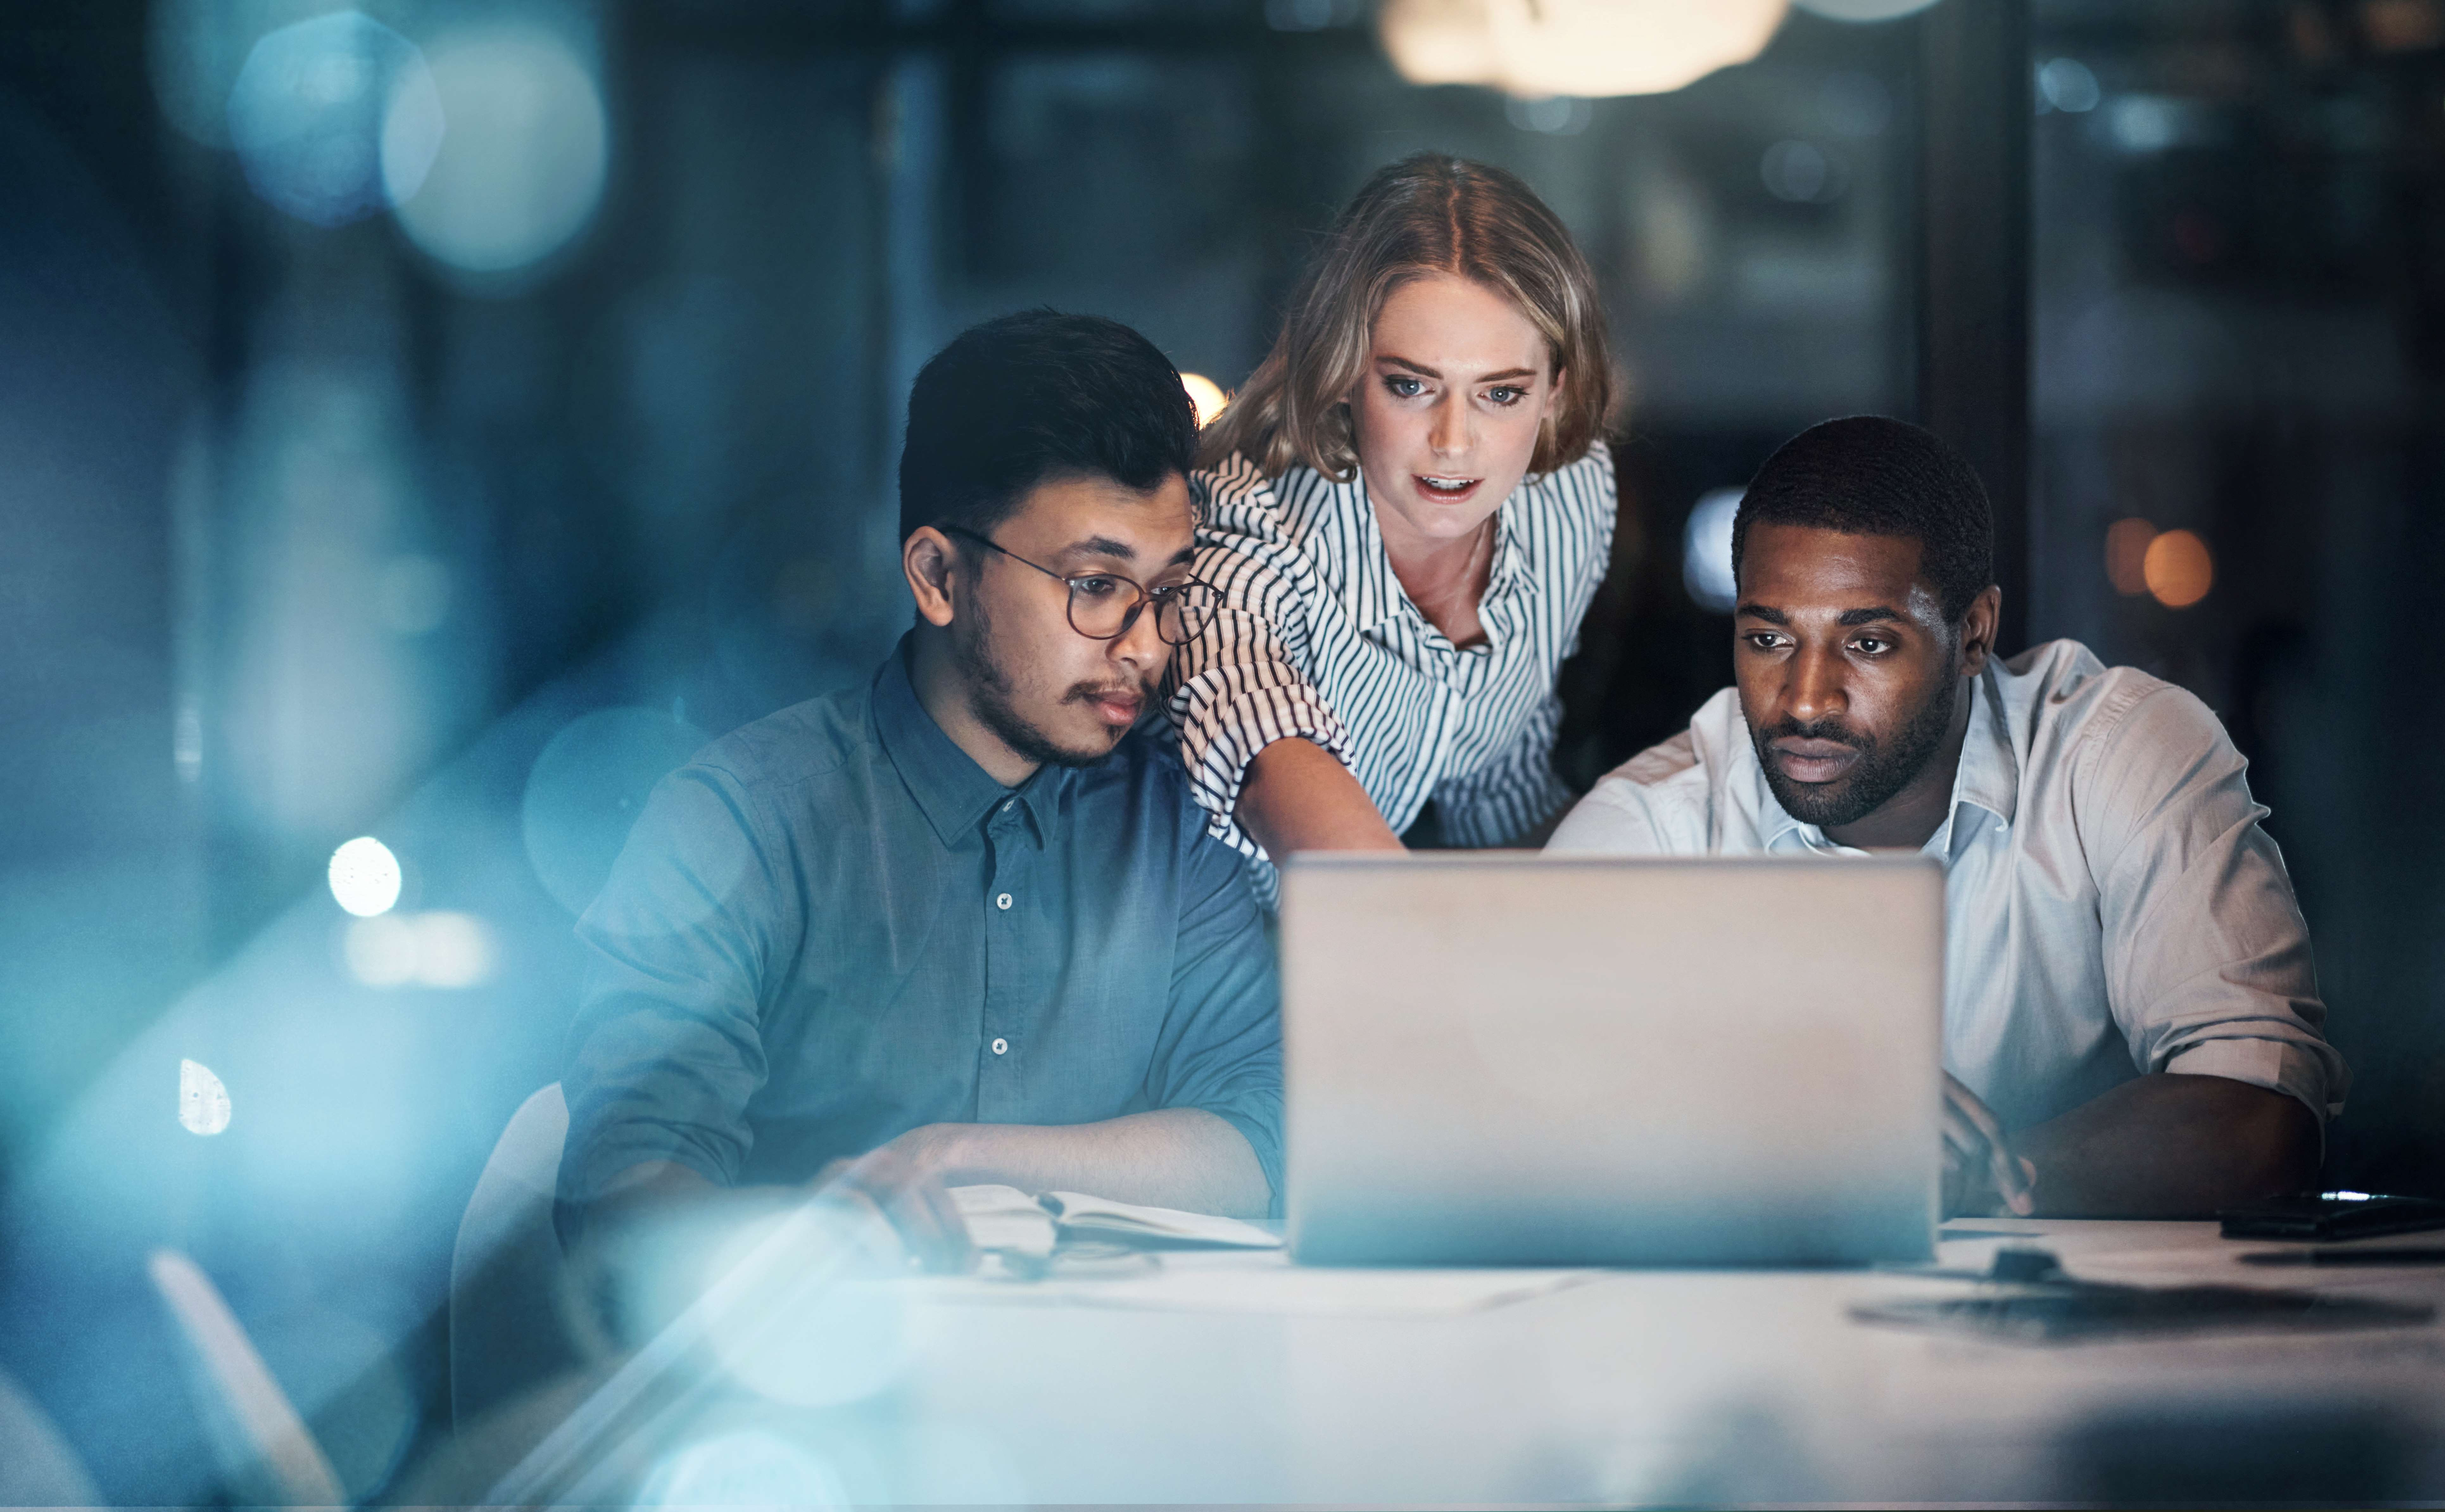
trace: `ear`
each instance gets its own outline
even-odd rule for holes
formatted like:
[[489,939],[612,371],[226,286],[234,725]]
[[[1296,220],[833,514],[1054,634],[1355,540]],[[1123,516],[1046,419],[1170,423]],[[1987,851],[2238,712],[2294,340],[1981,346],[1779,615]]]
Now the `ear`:
[[1963,617],[1961,638],[1961,670],[1964,677],[1974,677],[1982,673],[1993,652],[2000,625],[2001,589],[1991,584],[1977,595]]
[[1543,417],[1549,419],[1556,414],[1564,400],[1569,376],[1567,368],[1556,367],[1540,412]]
[[964,568],[956,545],[942,532],[928,525],[909,533],[903,545],[903,569],[921,617],[938,628],[947,626],[955,616],[955,586]]

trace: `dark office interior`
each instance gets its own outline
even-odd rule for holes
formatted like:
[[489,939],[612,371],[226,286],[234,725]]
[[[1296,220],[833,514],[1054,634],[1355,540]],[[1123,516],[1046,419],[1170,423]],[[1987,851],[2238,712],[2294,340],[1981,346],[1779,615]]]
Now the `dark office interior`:
[[[2297,887],[2351,1096],[2325,1147],[2327,1185],[2445,1197],[2445,643],[2426,622],[2445,550],[2445,5],[2436,0],[1950,0],[1873,25],[1794,7],[1759,55],[1663,93],[1537,99],[1402,76],[1371,0],[20,0],[0,22],[0,756],[12,775],[0,843],[0,1366],[56,1422],[108,1503],[200,1504],[224,1497],[144,1269],[168,1245],[209,1273],[317,1434],[351,1499],[381,1500],[450,1435],[447,1288],[457,1217],[511,1111],[555,1075],[581,961],[571,931],[652,784],[708,738],[866,675],[907,623],[893,526],[902,404],[924,359],[974,321],[1036,305],[1114,316],[1228,391],[1266,351],[1297,269],[1335,208],[1378,165],[1427,148],[1510,168],[1557,209],[1596,266],[1627,376],[1614,563],[1568,668],[1558,771],[1577,789],[1678,727],[1728,676],[1729,616],[1708,569],[1737,492],[1778,443],[1822,418],[1869,412],[1919,420],[1971,457],[1997,505],[2006,652],[2063,636],[2196,692],[2229,726]],[[415,70],[453,127],[288,120],[276,81],[344,43],[352,66]],[[336,848],[366,835],[397,858],[398,905],[379,919],[345,912],[326,876]]]

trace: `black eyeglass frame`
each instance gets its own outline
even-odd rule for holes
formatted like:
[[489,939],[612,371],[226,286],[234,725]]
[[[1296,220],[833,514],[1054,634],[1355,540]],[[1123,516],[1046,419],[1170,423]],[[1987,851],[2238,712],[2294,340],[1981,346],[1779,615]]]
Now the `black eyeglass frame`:
[[[965,537],[1064,584],[1070,593],[1064,608],[1072,629],[1085,638],[1101,642],[1115,641],[1129,634],[1141,614],[1151,605],[1159,607],[1155,623],[1157,636],[1167,644],[1180,647],[1194,639],[1194,633],[1185,631],[1183,639],[1175,640],[1163,633],[1158,596],[1195,588],[1212,593],[1212,586],[1191,576],[1159,589],[1151,588],[1124,573],[1109,570],[1066,574],[1018,555],[980,532],[957,525],[944,524],[935,527],[945,533]],[[1076,624],[1077,583],[1091,579],[1105,579],[1128,585],[1138,596],[1123,616],[1118,628],[1107,636],[1086,631]]]

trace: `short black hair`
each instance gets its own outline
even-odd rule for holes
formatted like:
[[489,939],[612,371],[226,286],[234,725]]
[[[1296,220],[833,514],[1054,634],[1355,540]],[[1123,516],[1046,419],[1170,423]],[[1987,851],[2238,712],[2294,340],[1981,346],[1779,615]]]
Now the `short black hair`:
[[1992,513],[1989,499],[1974,469],[1947,442],[1921,427],[1885,417],[1858,416],[1818,423],[1783,444],[1763,464],[1743,496],[1732,530],[1732,563],[1737,580],[1748,531],[1758,523],[1785,524],[1848,533],[1914,538],[1922,547],[1920,573],[1937,592],[1946,620],[1958,623],[1980,592],[1994,582]]
[[1197,435],[1195,410],[1172,364],[1145,336],[1111,319],[1038,308],[992,319],[963,332],[925,364],[911,388],[899,479],[901,539],[923,527],[954,525],[984,534],[1001,522],[1032,488],[1057,476],[1101,476],[1143,493],[1193,464]]

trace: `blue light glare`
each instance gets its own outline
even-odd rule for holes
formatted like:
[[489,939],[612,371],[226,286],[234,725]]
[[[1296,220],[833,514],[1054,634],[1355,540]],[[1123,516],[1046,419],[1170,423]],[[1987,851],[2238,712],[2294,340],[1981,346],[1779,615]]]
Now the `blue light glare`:
[[640,1505],[670,1507],[721,1505],[829,1508],[849,1504],[838,1477],[813,1456],[771,1432],[746,1428],[700,1441],[676,1452],[650,1477]]
[[250,186],[267,203],[308,224],[329,228],[373,215],[420,188],[439,151],[444,131],[440,99],[424,59],[413,43],[358,11],[342,10],[281,28],[256,42],[232,88],[226,114],[229,136]]

